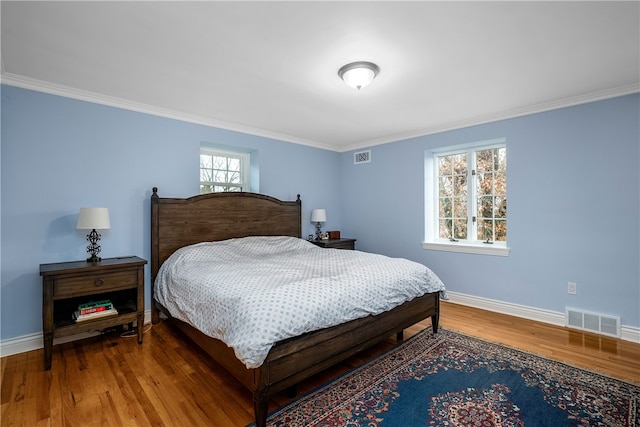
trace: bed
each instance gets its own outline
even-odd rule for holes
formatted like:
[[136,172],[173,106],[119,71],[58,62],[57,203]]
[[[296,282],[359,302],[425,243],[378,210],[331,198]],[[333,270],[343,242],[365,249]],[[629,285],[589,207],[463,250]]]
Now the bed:
[[[299,194],[296,201],[282,201],[269,196],[252,193],[219,193],[200,195],[188,198],[160,198],[156,187],[151,197],[151,279],[152,323],[158,323],[161,312],[178,326],[190,338],[248,389],[253,393],[256,426],[261,427],[266,425],[269,397],[271,393],[291,388],[300,381],[329,367],[394,334],[401,340],[403,329],[430,317],[433,330],[437,333],[440,307],[440,291],[426,293],[378,314],[361,317],[332,326],[281,339],[273,344],[262,359],[250,364],[239,358],[236,351],[224,342],[193,326],[193,322],[182,319],[158,300],[163,300],[155,285],[164,263],[174,258],[185,250],[215,242],[221,243],[258,240],[272,236],[282,240],[300,240],[302,233],[301,200]],[[332,251],[332,255],[342,250],[315,248],[319,251]],[[309,243],[301,241],[295,244],[306,250],[305,244],[313,246]]]

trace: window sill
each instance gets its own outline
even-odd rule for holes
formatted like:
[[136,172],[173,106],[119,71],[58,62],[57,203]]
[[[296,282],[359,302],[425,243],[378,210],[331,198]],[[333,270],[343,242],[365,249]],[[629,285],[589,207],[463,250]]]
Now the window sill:
[[477,245],[458,243],[430,242],[422,242],[422,248],[429,250],[433,250],[455,252],[499,256],[508,256],[510,250],[507,246],[485,244]]

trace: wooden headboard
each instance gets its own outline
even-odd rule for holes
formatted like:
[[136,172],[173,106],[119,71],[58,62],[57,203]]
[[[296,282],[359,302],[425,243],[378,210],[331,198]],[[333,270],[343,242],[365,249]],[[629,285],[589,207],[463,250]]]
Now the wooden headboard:
[[229,192],[205,194],[186,198],[160,198],[154,186],[151,198],[151,276],[152,284],[162,263],[179,248],[196,243],[251,236],[269,236],[282,235],[296,237],[301,237],[301,200],[299,194],[296,201],[282,201],[266,195],[244,192]]

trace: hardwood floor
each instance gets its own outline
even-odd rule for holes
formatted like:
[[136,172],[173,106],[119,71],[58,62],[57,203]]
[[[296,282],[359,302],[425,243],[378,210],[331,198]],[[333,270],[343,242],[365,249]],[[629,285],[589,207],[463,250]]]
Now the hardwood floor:
[[[43,349],[1,358],[1,426],[87,426],[98,425],[121,426],[244,426],[253,420],[252,396],[170,324],[162,322],[145,333],[141,347],[135,338],[123,338],[116,334],[107,335],[55,346],[51,371],[43,371]],[[597,335],[588,334],[450,303],[442,302],[441,327],[511,346],[615,377],[640,384],[640,345]],[[298,394],[307,392],[345,371],[391,347],[396,341],[391,339],[300,384]],[[271,410],[292,399],[283,393],[272,397]],[[406,337],[414,334],[431,322],[424,322],[406,330]]]

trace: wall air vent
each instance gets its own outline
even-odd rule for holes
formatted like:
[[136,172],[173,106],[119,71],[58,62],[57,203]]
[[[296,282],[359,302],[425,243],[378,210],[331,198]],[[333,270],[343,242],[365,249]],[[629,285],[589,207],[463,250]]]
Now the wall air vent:
[[367,163],[371,162],[371,151],[369,150],[365,150],[367,151],[362,151],[354,153],[354,164],[358,164]]
[[617,337],[621,337],[620,324],[620,317],[588,312],[566,307],[566,326],[573,328],[589,331],[605,335]]

